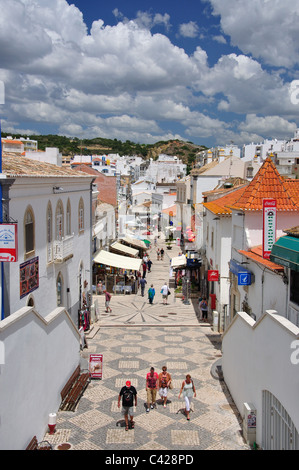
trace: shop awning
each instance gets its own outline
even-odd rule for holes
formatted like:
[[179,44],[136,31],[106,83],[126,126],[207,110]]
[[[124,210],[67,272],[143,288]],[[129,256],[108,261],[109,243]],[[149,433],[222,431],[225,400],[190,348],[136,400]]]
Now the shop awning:
[[186,258],[186,257],[182,255],[182,256],[175,257],[171,259],[171,267],[174,268],[185,267],[187,263]]
[[295,271],[299,272],[299,238],[293,237],[288,235],[279,238],[273,246],[271,252],[270,257],[270,261],[287,267]]
[[142,240],[139,240],[135,238],[131,238],[126,236],[121,239],[126,244],[135,246],[137,248],[146,250],[147,248],[145,244]]
[[95,263],[122,269],[128,270],[139,271],[141,267],[142,260],[139,258],[133,258],[112,253],[108,252],[102,249],[94,258],[93,260]]
[[111,248],[122,253],[123,254],[128,255],[132,257],[137,257],[139,253],[139,250],[135,249],[123,244],[119,243],[120,242],[116,242],[111,245]]

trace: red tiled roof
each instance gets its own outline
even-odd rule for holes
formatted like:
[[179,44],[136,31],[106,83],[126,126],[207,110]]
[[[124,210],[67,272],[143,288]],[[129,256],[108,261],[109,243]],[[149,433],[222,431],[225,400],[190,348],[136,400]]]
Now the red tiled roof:
[[239,199],[240,195],[242,194],[244,190],[244,186],[242,186],[242,188],[237,189],[234,191],[230,191],[230,193],[222,197],[206,203],[203,203],[203,206],[210,211],[215,214],[220,215],[230,215],[232,212],[229,206],[235,203],[235,201]]
[[281,265],[274,263],[271,261],[262,257],[262,246],[257,246],[252,248],[251,249],[250,251],[238,250],[239,253],[246,257],[255,261],[273,271],[279,271],[283,272],[285,268]]
[[240,196],[229,208],[234,209],[248,211],[261,211],[263,208],[263,199],[270,198],[277,199],[277,211],[299,211],[299,203],[298,188],[297,191],[297,195],[295,194],[296,190],[294,184],[290,184],[289,180],[284,180],[277,170],[270,157],[268,157],[256,175]]

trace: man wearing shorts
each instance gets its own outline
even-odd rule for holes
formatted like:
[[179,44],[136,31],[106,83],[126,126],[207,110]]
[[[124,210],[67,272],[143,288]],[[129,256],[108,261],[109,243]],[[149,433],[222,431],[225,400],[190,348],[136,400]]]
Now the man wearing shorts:
[[154,371],[154,367],[151,367],[150,371],[146,376],[146,382],[147,402],[147,407],[146,412],[150,412],[150,406],[152,410],[153,409],[155,405],[156,401],[156,395],[158,388],[159,382],[159,378],[158,374]]
[[132,429],[134,429],[133,412],[134,400],[135,402],[135,407],[137,407],[137,392],[135,387],[130,384],[132,383],[128,380],[125,385],[120,391],[118,398],[118,406],[120,409],[120,402],[122,397],[122,412],[124,416],[126,425],[125,430],[128,431],[129,427],[129,422],[128,417],[130,414],[130,424]]

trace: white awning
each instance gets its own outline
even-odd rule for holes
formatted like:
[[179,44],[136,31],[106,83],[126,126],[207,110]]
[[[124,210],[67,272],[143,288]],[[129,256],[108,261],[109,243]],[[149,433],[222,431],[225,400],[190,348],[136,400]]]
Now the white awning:
[[123,269],[128,270],[134,270],[139,271],[141,266],[142,260],[138,258],[138,259],[125,256],[119,255],[105,251],[106,250],[102,250],[94,257],[93,261],[96,263]]
[[137,247],[137,248],[147,250],[147,246],[145,244],[142,240],[139,240],[135,238],[131,238],[126,236],[121,239],[123,242]]
[[182,267],[186,266],[187,262],[186,261],[186,257],[184,255],[180,255],[182,256],[175,257],[171,259],[171,267],[174,268]]
[[135,249],[125,245],[118,242],[114,242],[111,246],[111,248],[120,252],[136,258],[138,256],[139,252],[139,250]]

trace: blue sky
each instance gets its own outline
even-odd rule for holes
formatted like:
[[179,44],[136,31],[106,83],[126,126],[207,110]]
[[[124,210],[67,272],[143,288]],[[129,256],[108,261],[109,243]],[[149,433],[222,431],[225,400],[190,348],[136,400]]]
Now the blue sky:
[[297,98],[299,51],[299,4],[290,0],[215,0],[132,1],[115,0],[111,3],[97,0],[9,0],[0,0],[0,83],[5,87],[5,102],[0,100],[2,130],[7,133],[52,133],[81,138],[103,137],[145,143],[177,138],[208,146],[234,143],[239,146],[269,138],[286,139],[291,137],[299,124],[299,102]]

